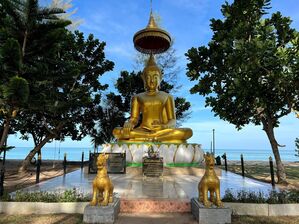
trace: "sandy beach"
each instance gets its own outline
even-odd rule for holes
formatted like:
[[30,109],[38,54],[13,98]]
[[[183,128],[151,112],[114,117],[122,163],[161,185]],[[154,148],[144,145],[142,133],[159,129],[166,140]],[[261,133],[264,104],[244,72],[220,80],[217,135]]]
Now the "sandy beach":
[[[18,170],[21,165],[22,160],[6,160],[5,165],[5,171],[4,188],[5,192],[9,193],[23,188],[32,185],[36,183],[36,166],[31,164],[26,172],[19,172]],[[41,165],[40,176],[40,182],[62,175],[64,173],[62,161],[44,160]],[[80,164],[79,163],[75,165],[67,165],[66,173],[68,173],[80,168]],[[2,166],[2,160],[1,162],[1,168]]]
[[[258,180],[265,182],[271,183],[270,167],[269,162],[270,161],[244,161],[245,176]],[[288,161],[283,161],[284,166],[287,177],[287,180],[289,184],[285,185],[277,184],[275,185],[282,189],[294,189],[299,190],[299,161],[292,162]],[[235,160],[228,160],[227,163],[228,167],[228,171],[230,171],[241,175],[241,161]],[[274,173],[275,173],[276,167],[275,161],[273,161],[274,169]],[[224,169],[224,161],[220,161],[222,162],[221,168]],[[277,183],[277,178],[275,174],[275,182],[276,181]]]
[[[262,165],[269,166],[269,161],[250,160],[248,160],[244,161],[245,164],[250,165]],[[298,166],[299,168],[299,161],[289,162],[291,161],[282,161],[284,165],[289,166]],[[229,160],[227,161],[228,165],[240,165],[241,163],[241,161],[239,160]],[[222,164],[224,164],[224,161],[222,161]],[[275,165],[275,161],[273,161],[274,163],[274,167]]]

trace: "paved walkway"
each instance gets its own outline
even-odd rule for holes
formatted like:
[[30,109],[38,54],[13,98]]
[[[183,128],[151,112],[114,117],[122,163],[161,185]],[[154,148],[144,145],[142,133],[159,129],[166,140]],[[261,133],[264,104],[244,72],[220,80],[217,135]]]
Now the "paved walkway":
[[[128,168],[126,174],[109,174],[115,187],[114,191],[122,198],[132,199],[137,198],[185,199],[190,199],[198,196],[198,191],[197,186],[204,172],[204,170],[197,168],[165,168],[164,174],[163,178],[143,178],[141,172],[141,168]],[[25,191],[47,191],[51,192],[56,191],[62,191],[75,188],[88,195],[92,190],[92,182],[96,174],[88,174],[86,169],[83,170],[79,170],[69,173],[64,176],[57,177],[52,179],[23,189]],[[234,191],[242,190],[259,191],[266,193],[270,191],[273,187],[269,184],[265,183],[248,178],[244,178],[241,176],[230,172],[226,172],[221,170],[216,170],[221,182],[221,195],[223,196],[226,189],[230,189]]]
[[199,222],[195,220],[191,214],[192,213],[172,213],[152,214],[136,214],[120,213],[118,218],[115,224],[196,224]]

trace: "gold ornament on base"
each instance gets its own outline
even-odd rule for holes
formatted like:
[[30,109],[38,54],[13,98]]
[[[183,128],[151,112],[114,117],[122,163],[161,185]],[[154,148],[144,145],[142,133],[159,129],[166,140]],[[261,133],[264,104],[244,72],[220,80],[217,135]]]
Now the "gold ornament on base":
[[[220,181],[215,172],[214,167],[215,162],[214,155],[208,153],[204,155],[206,169],[205,167],[205,173],[198,185],[199,197],[199,201],[203,203],[205,207],[211,207],[212,204],[214,204],[218,207],[223,207],[223,203],[221,202],[220,193]],[[208,192],[210,192],[210,201],[208,198]]]
[[100,154],[97,159],[97,168],[98,168],[97,172],[97,176],[94,178],[93,183],[93,197],[91,203],[90,201],[90,205],[94,206],[98,204],[98,205],[103,206],[107,206],[108,204],[113,202],[113,191],[114,187],[107,173],[106,164],[107,158],[108,160],[109,155],[101,154]]

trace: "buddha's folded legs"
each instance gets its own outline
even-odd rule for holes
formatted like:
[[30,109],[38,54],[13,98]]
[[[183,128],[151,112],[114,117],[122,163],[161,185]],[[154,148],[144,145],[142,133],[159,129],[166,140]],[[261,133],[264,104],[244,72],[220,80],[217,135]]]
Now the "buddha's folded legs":
[[140,128],[136,128],[136,129],[130,131],[129,136],[126,136],[124,133],[124,132],[123,128],[120,128],[118,127],[113,130],[113,134],[115,138],[121,140],[126,139],[124,140],[133,139],[142,139],[146,140],[146,139],[154,137],[153,135],[155,132],[148,130]]
[[[192,136],[193,134],[192,130],[188,128],[178,128],[174,129],[169,129],[161,130],[160,133],[157,133],[157,141],[160,142],[171,142],[176,143],[184,142]],[[163,132],[167,130],[170,130],[167,132]]]
[[187,128],[165,129],[156,131],[153,131],[140,128],[137,128],[131,131],[130,132],[129,136],[125,136],[123,130],[123,128],[115,128],[113,131],[113,135],[114,135],[116,139],[121,140],[138,141],[143,142],[141,141],[158,142],[166,142],[181,143],[186,142],[186,139],[190,138],[192,135],[192,130],[188,128]]

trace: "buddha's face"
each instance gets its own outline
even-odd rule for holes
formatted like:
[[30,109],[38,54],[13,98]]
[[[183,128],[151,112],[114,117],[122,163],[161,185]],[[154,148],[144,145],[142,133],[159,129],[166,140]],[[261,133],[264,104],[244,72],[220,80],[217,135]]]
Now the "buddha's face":
[[158,90],[158,88],[160,84],[161,80],[160,75],[158,71],[150,71],[146,73],[144,77],[144,81],[145,87],[147,91],[154,91]]

